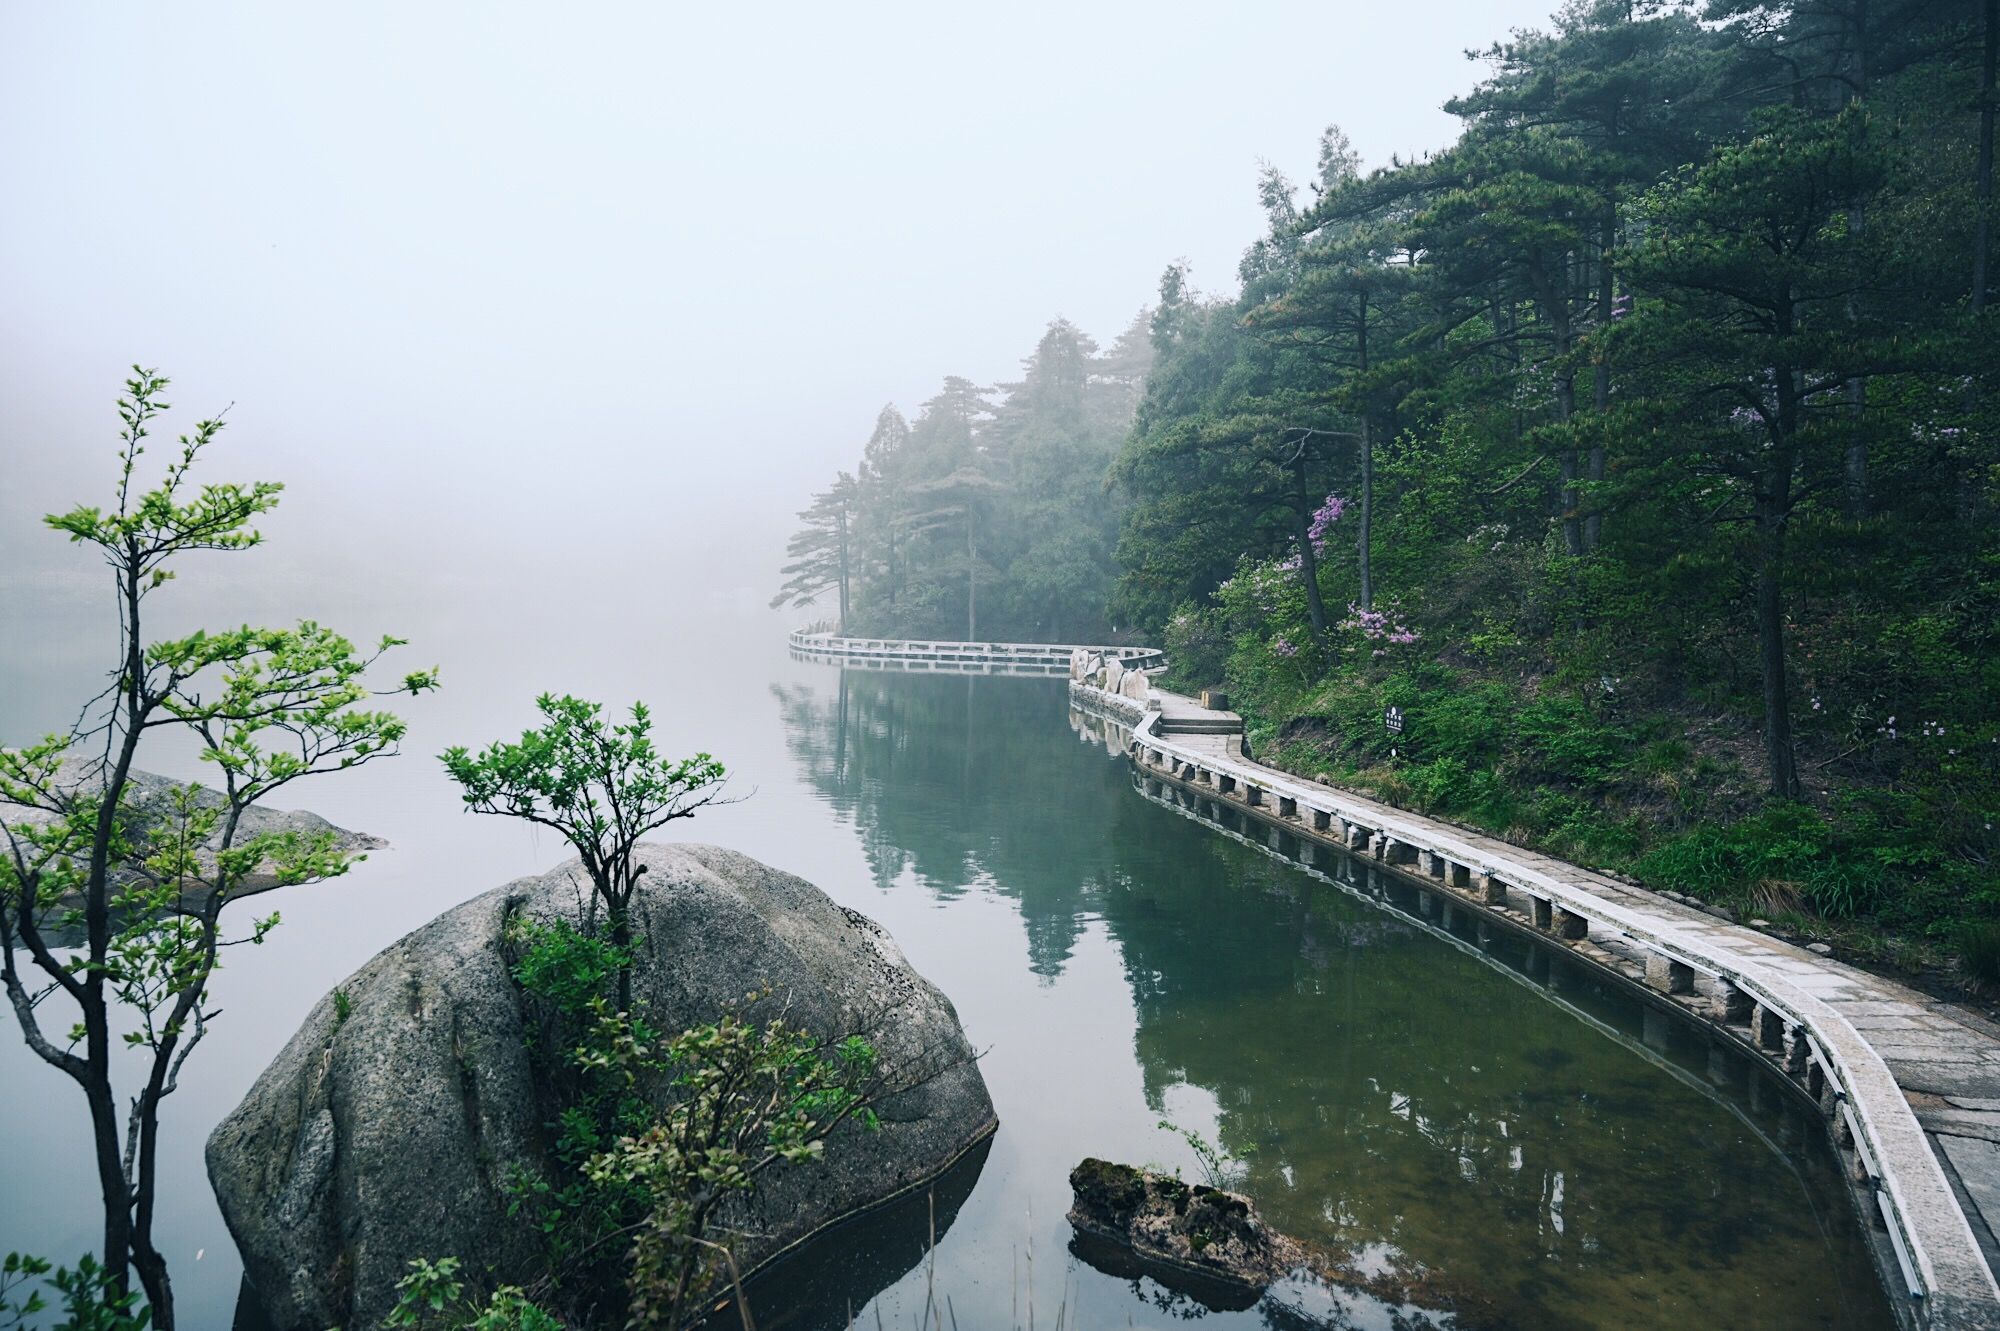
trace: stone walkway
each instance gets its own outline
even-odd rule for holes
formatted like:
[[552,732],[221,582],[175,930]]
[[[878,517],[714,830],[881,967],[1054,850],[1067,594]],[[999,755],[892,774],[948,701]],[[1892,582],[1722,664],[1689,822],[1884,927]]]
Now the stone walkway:
[[1912,1322],[1922,1326],[2000,1328],[2000,1242],[2000,1028],[1977,1014],[1734,922],[1687,899],[1674,899],[1469,830],[1399,810],[1354,792],[1288,776],[1243,756],[1240,719],[1157,688],[1146,708],[1073,678],[1072,689],[1133,726],[1131,751],[1142,770],[1315,839],[1398,864],[1539,929],[1592,962],[1652,986],[1697,1018],[1727,1028],[1820,1096],[1839,1144],[1851,1151],[1863,1197],[1873,1196],[1914,1296]]

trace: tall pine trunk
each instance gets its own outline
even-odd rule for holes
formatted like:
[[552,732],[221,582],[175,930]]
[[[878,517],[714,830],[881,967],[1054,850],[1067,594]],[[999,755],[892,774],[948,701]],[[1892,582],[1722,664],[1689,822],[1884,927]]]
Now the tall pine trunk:
[[1300,572],[1306,594],[1311,628],[1315,646],[1323,648],[1327,627],[1327,618],[1317,577],[1317,562],[1310,529],[1313,506],[1305,480],[1304,448],[1301,444],[1300,454],[1293,462],[1297,520],[1296,529],[1300,560]]
[[1976,215],[1971,304],[1974,313],[1983,312],[1987,301],[1991,239],[1995,121],[1996,65],[2000,65],[2000,0],[1984,0],[1982,11],[1982,51],[1979,136],[1976,176]]
[[[1360,609],[1373,610],[1372,556],[1373,480],[1373,457],[1370,415],[1364,400],[1359,420],[1360,498],[1357,539]],[[1369,369],[1369,332],[1367,292],[1363,290],[1358,305],[1357,338],[1357,369],[1364,377]]]
[[848,522],[846,512],[842,510],[836,516],[838,540],[839,590],[839,632],[845,635],[849,618],[850,602]]
[[[1794,441],[1801,409],[1795,372],[1788,366],[1774,366],[1778,423],[1756,499],[1755,518],[1757,535],[1756,610],[1765,740],[1771,792],[1780,798],[1797,798],[1799,788],[1790,720],[1787,669],[1784,567],[1796,461]],[[1787,336],[1793,331],[1791,310],[1785,310],[1780,329]]]
[[976,641],[977,552],[973,513],[968,506],[966,520],[968,595],[967,610],[967,642]]
[[[1566,428],[1571,423],[1575,409],[1575,369],[1568,359],[1573,350],[1574,333],[1569,304],[1572,280],[1569,257],[1564,257],[1560,285],[1552,292],[1545,290],[1545,305],[1549,312],[1555,341],[1558,366],[1554,384],[1557,421]],[[1571,441],[1566,439],[1558,457],[1562,486],[1560,496],[1560,521],[1566,552],[1574,557],[1584,553],[1583,531],[1579,513],[1579,496],[1576,486],[1579,476],[1579,456]]]
[[[1599,330],[1607,329],[1611,321],[1615,297],[1612,259],[1618,223],[1617,207],[1615,203],[1607,207],[1601,228],[1596,305]],[[1602,482],[1606,469],[1606,452],[1601,433],[1610,402],[1611,374],[1606,352],[1600,351],[1593,367],[1593,406],[1597,417],[1596,428],[1599,433],[1589,449],[1586,466],[1586,479],[1592,482]],[[1593,495],[1590,512],[1583,521],[1582,545],[1586,551],[1595,550],[1601,539],[1603,516],[1597,509],[1598,499]]]
[[[1859,520],[1869,516],[1871,506],[1866,421],[1867,379],[1859,375],[1848,377],[1844,386],[1847,414],[1848,441],[1845,450],[1843,484],[1849,515]],[[1871,74],[1868,0],[1855,0],[1853,41],[1854,63],[1852,103],[1866,106]],[[1865,201],[1858,197],[1850,201],[1848,222],[1850,234],[1857,241],[1862,237],[1866,223]],[[1851,294],[1845,303],[1848,322],[1857,323],[1861,314],[1856,299]]]

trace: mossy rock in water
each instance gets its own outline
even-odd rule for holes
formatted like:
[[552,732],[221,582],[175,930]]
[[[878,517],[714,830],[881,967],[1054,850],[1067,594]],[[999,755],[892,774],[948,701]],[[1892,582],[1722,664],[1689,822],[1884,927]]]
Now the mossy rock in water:
[[1167,1289],[1215,1311],[1248,1310],[1269,1292],[1288,1318],[1304,1315],[1286,1305],[1301,1290],[1334,1290],[1335,1304],[1370,1303],[1393,1325],[1415,1328],[1486,1326],[1492,1308],[1483,1300],[1436,1273],[1420,1271],[1366,1272],[1343,1254],[1316,1250],[1269,1227],[1244,1195],[1090,1157],[1071,1170],[1073,1253],[1096,1269],[1121,1278],[1149,1277]]
[[[539,1238],[511,1204],[518,1176],[546,1176],[550,1148],[543,1068],[528,1047],[537,1015],[511,976],[507,929],[516,919],[577,924],[587,894],[574,861],[468,900],[380,953],[316,1006],[298,1033],[209,1139],[207,1161],[221,1210],[243,1254],[250,1295],[275,1331],[380,1327],[411,1257],[460,1257],[475,1288],[528,1283],[538,1272]],[[880,1131],[844,1124],[818,1163],[772,1169],[725,1219],[740,1234],[734,1257],[748,1271],[837,1221],[927,1183],[994,1130],[993,1106],[949,1000],[911,967],[883,929],[802,881],[728,849],[691,845],[645,845],[640,857],[650,867],[633,902],[633,1004],[658,1030],[675,1031],[711,1021],[752,987],[769,986],[775,1015],[828,1041],[858,1030],[875,1045],[884,1082],[900,1089],[876,1102]]]
[[1296,1242],[1265,1227],[1246,1197],[1214,1188],[1187,1184],[1177,1178],[1093,1158],[1084,1160],[1070,1174],[1074,1202],[1068,1217],[1079,1234],[1101,1242],[1087,1245],[1080,1255],[1100,1265],[1105,1243],[1126,1250],[1160,1282],[1218,1308],[1248,1308],[1273,1281],[1306,1264],[1306,1253]]

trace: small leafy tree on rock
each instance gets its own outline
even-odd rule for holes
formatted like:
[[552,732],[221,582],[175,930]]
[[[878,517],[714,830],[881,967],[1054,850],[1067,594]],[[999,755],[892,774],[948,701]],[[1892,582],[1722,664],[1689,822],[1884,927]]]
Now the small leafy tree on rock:
[[[463,746],[453,746],[441,756],[448,773],[463,789],[463,801],[473,812],[517,817],[560,832],[578,852],[595,894],[606,909],[613,944],[622,949],[630,943],[629,905],[647,866],[632,861],[641,838],[676,819],[689,817],[720,798],[726,776],[723,764],[704,752],[678,760],[665,758],[651,741],[652,713],[642,702],[631,705],[629,722],[608,723],[600,704],[544,693],[535,702],[547,724],[524,731],[518,742],[495,742],[476,755]],[[619,1007],[630,1010],[630,965],[619,972]]]

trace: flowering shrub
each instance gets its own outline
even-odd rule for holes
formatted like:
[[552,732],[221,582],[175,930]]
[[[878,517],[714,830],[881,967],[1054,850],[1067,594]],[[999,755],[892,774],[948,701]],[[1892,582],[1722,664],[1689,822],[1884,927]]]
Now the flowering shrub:
[[[1332,525],[1340,519],[1348,503],[1344,497],[1336,493],[1330,493],[1311,517],[1308,534],[1316,553],[1324,553],[1330,544],[1329,533]],[[1296,555],[1289,567],[1296,568],[1298,564]]]
[[1386,609],[1364,609],[1353,603],[1348,603],[1348,617],[1336,627],[1358,635],[1364,645],[1369,646],[1372,658],[1386,657],[1392,647],[1415,645],[1422,635],[1402,622],[1399,611],[1393,605]]

